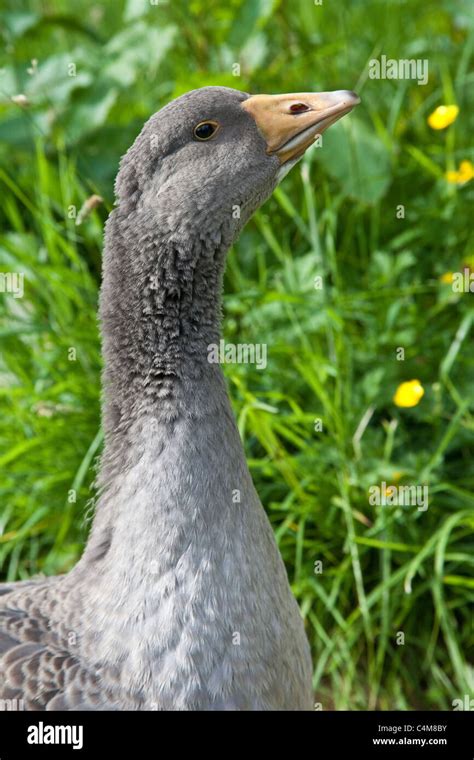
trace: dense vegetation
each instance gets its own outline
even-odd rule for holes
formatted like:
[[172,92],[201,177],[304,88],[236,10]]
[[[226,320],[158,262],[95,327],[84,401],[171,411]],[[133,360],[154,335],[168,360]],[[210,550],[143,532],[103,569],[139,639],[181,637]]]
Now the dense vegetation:
[[[472,696],[474,517],[474,365],[470,330],[474,313],[472,294],[453,290],[450,273],[474,265],[472,218],[474,181],[452,179],[462,161],[473,161],[474,17],[470,0],[374,0],[314,3],[309,0],[124,1],[4,1],[0,87],[0,272],[24,273],[24,298],[1,292],[0,427],[0,559],[3,579],[66,572],[80,556],[93,509],[93,482],[100,449],[100,352],[96,314],[104,220],[113,203],[113,181],[118,162],[150,114],[184,90],[216,83],[251,92],[283,92],[351,88],[362,96],[362,106],[325,135],[322,148],[314,148],[249,224],[230,254],[226,276],[225,339],[231,342],[268,344],[268,366],[264,372],[249,364],[224,366],[255,484],[270,517],[313,644],[316,692],[324,709],[452,708],[452,700]],[[381,57],[428,60],[430,77],[424,86],[411,79],[370,79],[369,60]],[[382,483],[429,486],[429,507],[371,505],[368,489]],[[417,378],[426,393],[413,407],[397,406],[392,400],[399,383]],[[456,121],[441,130],[428,125],[428,116],[442,104],[460,107]],[[104,200],[77,225],[77,212],[93,193]]]

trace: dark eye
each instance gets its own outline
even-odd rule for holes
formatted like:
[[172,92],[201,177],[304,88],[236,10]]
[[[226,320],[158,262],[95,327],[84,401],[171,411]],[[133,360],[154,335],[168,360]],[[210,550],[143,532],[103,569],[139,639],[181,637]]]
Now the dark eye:
[[213,121],[206,121],[198,124],[194,129],[194,134],[195,138],[201,141],[209,140],[213,136],[217,130],[219,125]]
[[303,103],[295,103],[290,106],[290,111],[293,113],[297,113],[304,112],[310,110],[308,106]]

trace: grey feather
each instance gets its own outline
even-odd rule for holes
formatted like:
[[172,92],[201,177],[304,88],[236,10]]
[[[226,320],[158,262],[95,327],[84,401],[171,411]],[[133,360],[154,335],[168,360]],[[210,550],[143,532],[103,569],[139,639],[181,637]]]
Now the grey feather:
[[[265,143],[252,118],[239,106],[248,95],[225,88],[206,88],[186,94],[152,116],[122,161],[116,184],[118,202],[107,223],[100,310],[105,368],[103,377],[105,446],[99,480],[100,493],[92,531],[81,560],[68,575],[0,587],[0,697],[22,699],[28,709],[163,709],[186,710],[213,709],[312,709],[311,660],[303,625],[274,536],[251,480],[220,366],[208,362],[207,347],[220,339],[221,293],[226,252],[251,214],[272,192],[277,182],[278,160],[266,154]],[[200,144],[191,139],[193,125],[211,116],[224,124],[218,141]]]

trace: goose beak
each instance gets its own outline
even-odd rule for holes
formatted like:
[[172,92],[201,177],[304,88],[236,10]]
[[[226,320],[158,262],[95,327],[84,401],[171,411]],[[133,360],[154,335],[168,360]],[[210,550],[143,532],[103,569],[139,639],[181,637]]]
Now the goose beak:
[[251,96],[240,104],[254,119],[267,144],[267,154],[277,156],[281,164],[300,158],[304,153],[326,129],[352,110],[361,100],[353,91],[339,90],[331,92],[311,93],[296,93],[277,95],[268,95],[262,94]]

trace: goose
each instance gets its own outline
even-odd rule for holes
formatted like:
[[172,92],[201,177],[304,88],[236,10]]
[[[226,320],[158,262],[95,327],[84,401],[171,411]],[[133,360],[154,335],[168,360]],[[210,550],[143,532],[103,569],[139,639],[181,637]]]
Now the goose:
[[115,184],[116,202],[106,224],[102,284],[99,309],[103,348],[103,423],[105,439],[100,468],[95,516],[83,555],[68,574],[0,584],[0,698],[30,710],[312,710],[312,664],[307,636],[269,520],[254,488],[220,365],[208,360],[208,346],[220,343],[221,299],[226,253],[247,221],[322,132],[360,102],[352,91],[251,95],[226,87],[206,87],[183,94],[152,115],[122,160]]

